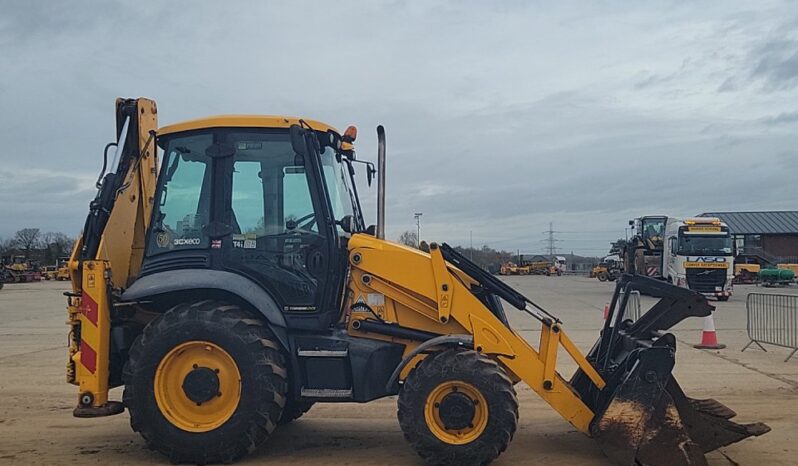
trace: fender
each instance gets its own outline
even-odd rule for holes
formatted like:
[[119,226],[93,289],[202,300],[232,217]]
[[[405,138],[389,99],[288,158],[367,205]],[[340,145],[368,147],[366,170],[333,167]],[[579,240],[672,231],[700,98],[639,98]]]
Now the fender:
[[386,391],[390,393],[399,393],[396,389],[400,374],[404,368],[414,357],[423,352],[437,346],[453,346],[458,347],[473,348],[473,336],[469,335],[463,335],[453,334],[439,336],[428,340],[420,344],[405,357],[394,370],[386,385]]
[[207,289],[214,289],[228,292],[237,296],[259,311],[267,321],[271,329],[284,347],[288,348],[288,342],[285,319],[276,302],[264,289],[251,280],[238,274],[224,271],[201,269],[182,269],[151,274],[137,279],[121,296],[122,301],[139,301],[155,296],[180,291]]

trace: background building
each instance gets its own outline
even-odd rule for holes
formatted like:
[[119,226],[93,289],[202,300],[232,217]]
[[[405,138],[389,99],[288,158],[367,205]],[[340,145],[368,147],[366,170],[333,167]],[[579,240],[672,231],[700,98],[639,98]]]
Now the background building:
[[728,225],[734,240],[734,250],[737,262],[757,263],[764,266],[771,266],[781,263],[798,263],[798,211],[764,211],[762,212],[707,212],[700,215],[706,217],[717,217]]

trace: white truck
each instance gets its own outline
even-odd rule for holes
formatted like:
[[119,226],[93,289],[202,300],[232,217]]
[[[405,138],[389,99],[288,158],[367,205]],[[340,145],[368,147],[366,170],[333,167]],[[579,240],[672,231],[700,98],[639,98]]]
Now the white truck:
[[691,289],[707,296],[714,296],[720,301],[727,301],[732,293],[732,282],[734,274],[732,244],[732,239],[727,225],[715,217],[699,217],[682,219],[667,217],[662,257],[663,265],[662,277],[675,285]]
[[562,256],[554,256],[552,259],[553,265],[557,272],[557,275],[561,275],[567,271],[566,257]]

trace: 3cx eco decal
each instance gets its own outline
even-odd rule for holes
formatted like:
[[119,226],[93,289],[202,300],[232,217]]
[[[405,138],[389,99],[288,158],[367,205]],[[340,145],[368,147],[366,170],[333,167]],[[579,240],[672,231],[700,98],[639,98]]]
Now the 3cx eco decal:
[[200,245],[202,239],[198,238],[175,238],[173,241],[174,246]]

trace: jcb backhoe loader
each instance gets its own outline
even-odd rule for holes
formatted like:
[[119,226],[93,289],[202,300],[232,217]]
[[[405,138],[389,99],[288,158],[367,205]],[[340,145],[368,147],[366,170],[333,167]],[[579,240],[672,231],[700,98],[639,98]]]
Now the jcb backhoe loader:
[[[177,462],[205,463],[234,461],[256,448],[281,424],[300,416],[315,402],[363,402],[398,394],[398,421],[410,445],[430,464],[473,465],[490,463],[507,447],[517,427],[518,407],[514,384],[524,381],[578,430],[599,440],[604,452],[620,464],[705,465],[704,453],[770,429],[763,424],[739,425],[729,420],[735,413],[716,401],[686,398],[671,373],[675,357],[675,337],[662,332],[688,316],[706,316],[712,308],[701,295],[642,277],[621,277],[612,299],[613,314],[590,353],[583,355],[565,332],[561,321],[444,244],[431,244],[428,253],[384,240],[385,138],[379,127],[378,170],[356,158],[353,146],[357,131],[351,126],[343,134],[320,122],[287,117],[229,116],[205,118],[157,128],[155,102],[145,99],[119,99],[116,103],[117,142],[108,145],[95,199],[70,261],[68,381],[80,387],[75,417],[97,417],[129,411],[131,426],[143,436],[148,446]],[[366,227],[353,180],[356,166],[378,176],[377,227]],[[655,289],[664,298],[636,322],[621,320],[630,289]],[[502,300],[540,322],[542,332],[536,345],[530,344],[509,326]],[[568,381],[557,370],[558,352],[564,351],[580,367]],[[124,385],[123,402],[109,400],[109,388]]]

